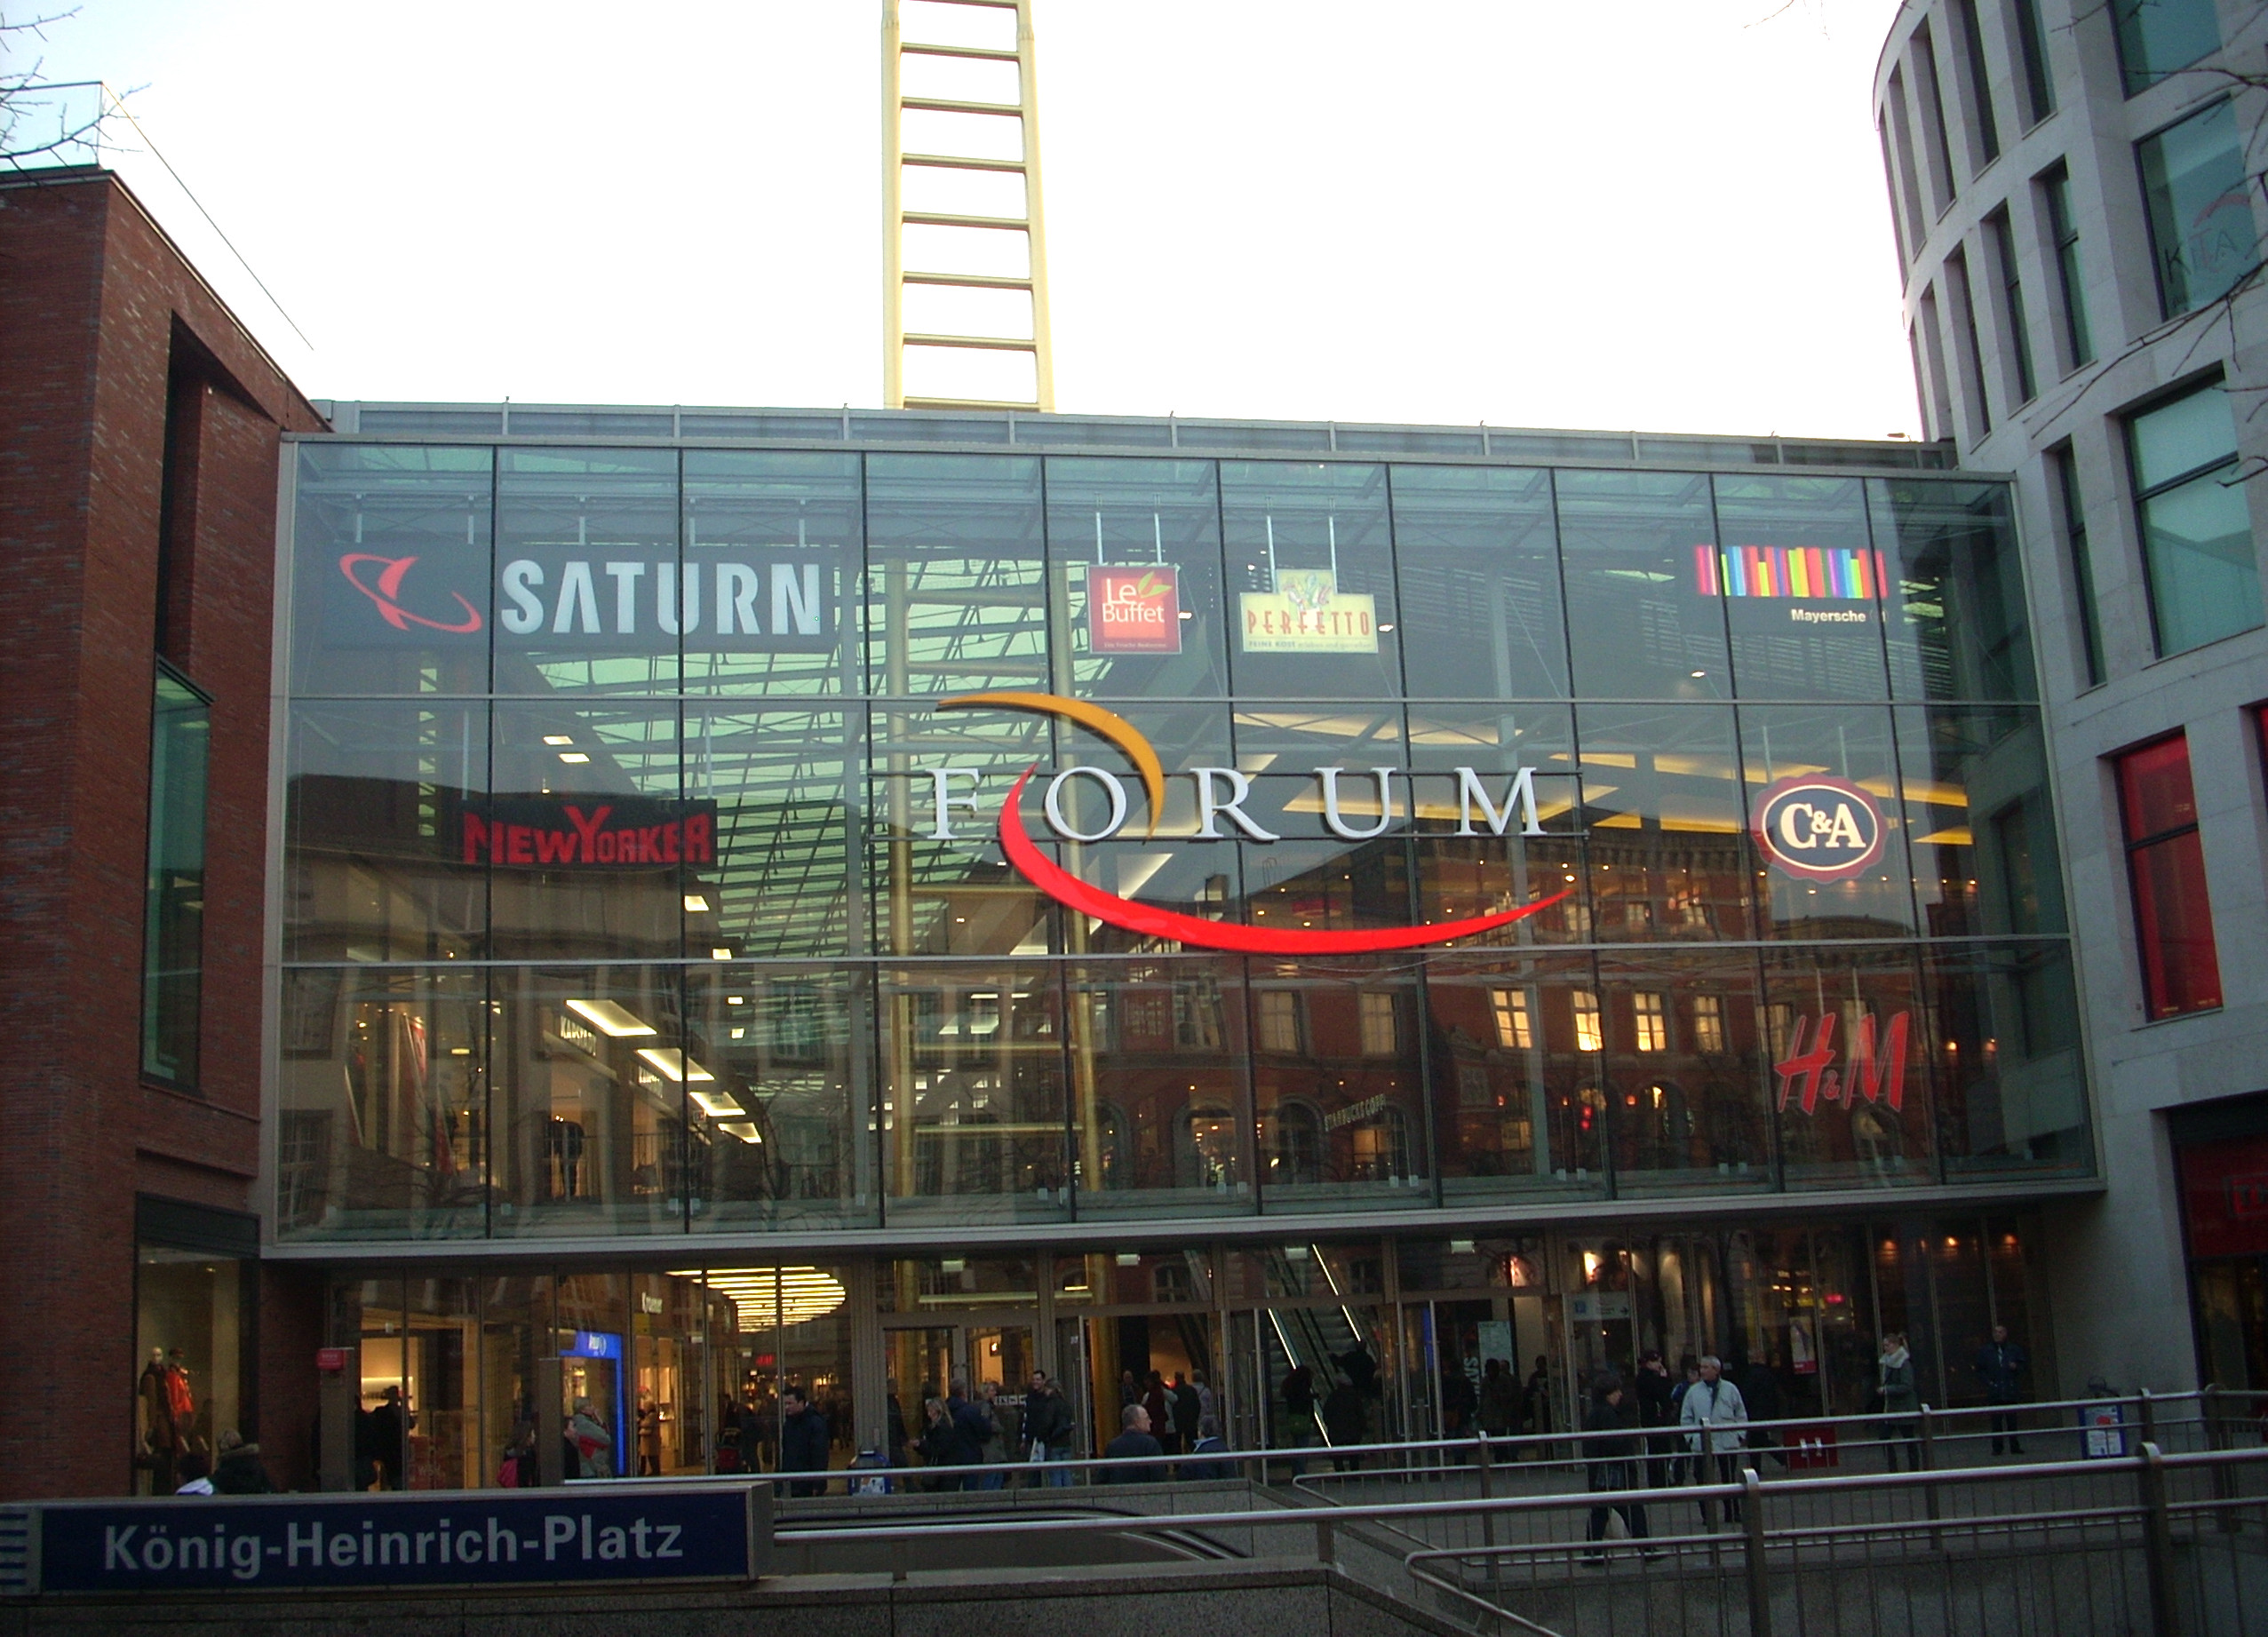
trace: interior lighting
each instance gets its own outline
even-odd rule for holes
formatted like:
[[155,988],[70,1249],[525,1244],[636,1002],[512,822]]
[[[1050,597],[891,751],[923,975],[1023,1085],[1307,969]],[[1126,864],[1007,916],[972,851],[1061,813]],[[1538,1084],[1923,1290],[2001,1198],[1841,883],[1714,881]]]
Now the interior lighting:
[[638,1049],[637,1055],[673,1083],[690,1082],[695,1083],[713,1082],[714,1076],[689,1059],[678,1048],[649,1047]]
[[574,742],[571,735],[561,734],[545,735],[542,741],[545,745],[554,747],[571,745]]
[[704,1114],[714,1118],[744,1118],[748,1112],[728,1093],[706,1093],[696,1090],[689,1095]]
[[1473,1254],[1475,1251],[1475,1241],[1468,1239],[1452,1239],[1449,1244],[1450,1253],[1457,1255]]
[[564,1001],[565,1006],[610,1037],[653,1036],[659,1031],[618,1004],[609,1000],[571,999]]
[[1142,1258],[1139,1252],[1119,1252],[1115,1255],[1114,1260],[1116,1265],[1122,1267],[1137,1267],[1141,1265]]
[[743,996],[727,996],[726,1004],[734,1006],[738,1006],[745,1005],[745,1000]]
[[680,1271],[670,1276],[698,1280],[735,1304],[738,1331],[746,1335],[770,1330],[776,1321],[792,1324],[821,1318],[840,1309],[847,1298],[844,1286],[832,1275],[812,1266]]
[[764,1139],[752,1121],[719,1121],[716,1128],[736,1137],[745,1143],[760,1146]]
[[683,896],[683,906],[686,911],[696,913],[705,913],[711,907],[704,895],[697,894],[688,894]]
[[712,948],[712,958],[720,961],[729,961],[733,957],[733,950],[728,946],[717,946]]
[[587,764],[592,759],[587,753],[569,751],[559,752],[559,760],[568,764]]

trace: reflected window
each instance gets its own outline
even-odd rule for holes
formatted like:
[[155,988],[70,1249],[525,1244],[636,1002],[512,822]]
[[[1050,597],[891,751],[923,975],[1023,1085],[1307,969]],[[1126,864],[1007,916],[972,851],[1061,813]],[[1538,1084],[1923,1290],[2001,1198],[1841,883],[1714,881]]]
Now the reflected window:
[[1529,996],[1524,989],[1499,989],[1489,991],[1499,1045],[1511,1049],[1528,1050],[1533,1047],[1533,1028]]
[[1693,1001],[1692,1021],[1695,1051],[1704,1053],[1722,1053],[1726,1048],[1723,997],[1714,995],[1697,995]]
[[[2136,149],[2159,279],[2162,315],[2169,318],[2195,309],[2227,292],[2258,264],[2258,242],[2233,102],[2223,100],[2141,141]],[[2209,15],[2212,0],[2201,0]]]
[[1358,1021],[1362,1053],[1365,1056],[1391,1057],[1399,1051],[1398,1013],[1395,996],[1365,991],[1358,996]]
[[1571,996],[1574,1023],[1576,1049],[1580,1052],[1596,1053],[1603,1049],[1604,1037],[1600,1003],[1596,991],[1577,989]]
[[1303,1049],[1300,998],[1295,991],[1278,989],[1260,989],[1257,993],[1259,1048],[1264,1052],[1298,1055]]
[[2113,0],[2111,6],[2126,93],[2130,98],[2220,47],[2221,43],[2216,0]]
[[1634,1045],[1641,1053],[1659,1053],[1667,1049],[1668,1038],[1666,997],[1660,993],[1642,991],[1632,996],[1634,1018]]

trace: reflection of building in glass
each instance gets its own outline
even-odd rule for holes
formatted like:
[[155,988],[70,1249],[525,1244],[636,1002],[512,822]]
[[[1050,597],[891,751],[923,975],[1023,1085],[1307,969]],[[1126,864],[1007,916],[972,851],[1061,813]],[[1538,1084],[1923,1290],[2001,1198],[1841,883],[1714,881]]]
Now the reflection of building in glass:
[[[2003,492],[1909,446],[1787,444],[911,415],[812,417],[360,406],[295,450],[278,1137],[280,1254],[418,1268],[439,1248],[472,1274],[402,1327],[482,1337],[458,1394],[492,1442],[537,1403],[546,1324],[564,1369],[621,1421],[620,1471],[776,1459],[782,1387],[807,1386],[840,1411],[838,1454],[906,1441],[955,1375],[1016,1394],[1035,1363],[1070,1381],[1086,1426],[1114,1418],[1122,1371],[1207,1371],[1240,1441],[1282,1439],[1281,1376],[1367,1354],[1396,1431],[1439,1431],[1459,1413],[1437,1371],[1545,1355],[1563,1395],[1583,1366],[1648,1345],[1743,1349],[1805,1403],[1850,1401],[1877,1324],[1931,1291],[2014,1315],[2026,1299],[2019,1257],[1992,1279],[1938,1244],[1983,1243],[1978,1186],[2020,1242],[2041,1180],[2084,1180],[2092,1164],[2026,632]],[[1783,869],[1755,817],[1764,791],[1808,778],[1854,793],[1875,844],[1852,870]],[[1146,933],[1058,902],[1002,851],[1001,802],[1026,770],[1025,833],[1075,883],[1192,919]],[[1315,955],[1299,940],[1498,915],[1559,894],[1542,912],[1441,947]],[[1672,1195],[1692,1220],[1659,1241],[1612,1236],[1619,1202]],[[1758,1232],[1745,1201],[1811,1190],[1820,1225]],[[1912,1232],[1832,1225],[1892,1188]],[[394,1333],[382,1279],[342,1339]],[[1257,952],[1212,948],[1211,926],[1269,934]],[[1956,1394],[1964,1336],[1945,1334],[1936,1366]]]

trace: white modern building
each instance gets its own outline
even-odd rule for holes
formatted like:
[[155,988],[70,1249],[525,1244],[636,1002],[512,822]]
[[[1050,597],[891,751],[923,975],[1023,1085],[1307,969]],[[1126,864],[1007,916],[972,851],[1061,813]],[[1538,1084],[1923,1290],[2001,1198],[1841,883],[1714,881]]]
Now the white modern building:
[[2121,1386],[2268,1387],[2268,799],[2262,747],[2268,656],[2256,545],[2268,521],[2268,427],[2259,243],[2268,6],[2232,0],[1939,0],[1903,9],[1877,66],[1876,110],[1905,277],[1905,306],[1927,433],[1957,445],[1962,467],[2013,473],[2040,655],[2106,1191],[2062,1208],[2047,1247],[2057,1351],[2067,1381],[2098,1374]]

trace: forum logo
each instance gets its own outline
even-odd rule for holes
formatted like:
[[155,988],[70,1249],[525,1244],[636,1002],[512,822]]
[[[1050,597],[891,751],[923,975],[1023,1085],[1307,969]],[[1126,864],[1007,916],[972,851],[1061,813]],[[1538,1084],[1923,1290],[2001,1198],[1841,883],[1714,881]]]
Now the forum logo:
[[[1011,865],[1048,897],[1107,925],[1193,947],[1237,952],[1298,955],[1338,955],[1418,948],[1473,936],[1522,920],[1572,895],[1565,890],[1513,910],[1447,922],[1354,930],[1298,931],[1261,927],[1180,913],[1105,892],[1053,862],[1039,847],[1026,825],[1022,799],[1038,768],[1036,764],[1017,777],[999,810],[996,836]],[[1094,703],[1050,694],[1004,690],[941,700],[937,709],[1003,708],[1056,716],[1092,729],[1123,752],[1134,768],[1149,810],[1145,833],[1153,836],[1165,805],[1166,774],[1154,747],[1131,722]],[[1045,787],[1041,805],[1047,827],[1069,841],[1100,842],[1119,834],[1130,819],[1131,794],[1118,775],[1097,767],[1075,767],[1057,772]],[[1263,843],[1280,839],[1243,809],[1253,786],[1250,775],[1237,768],[1200,767],[1186,770],[1196,784],[1199,840],[1231,839],[1223,822],[1247,838]],[[1533,769],[1519,769],[1499,807],[1473,768],[1460,768],[1460,835],[1475,835],[1476,807],[1492,835],[1504,836],[1516,815],[1524,819],[1520,834],[1543,835],[1533,799]],[[1378,815],[1358,827],[1349,819],[1339,785],[1342,768],[1317,768],[1324,823],[1336,837],[1357,842],[1383,835],[1394,822],[1393,768],[1371,769],[1378,797]],[[937,815],[931,838],[953,840],[951,809],[976,809],[976,797],[951,791],[952,778],[980,779],[979,769],[933,768]],[[1108,806],[1105,822],[1090,831],[1075,828],[1064,806],[1065,789],[1075,778],[1094,782]]]
[[1760,794],[1752,815],[1752,831],[1771,863],[1786,872],[1809,880],[1834,881],[1854,878],[1873,864],[1882,853],[1886,828],[1882,813],[1871,794],[1850,782],[1821,775],[1782,780],[1771,785]]

